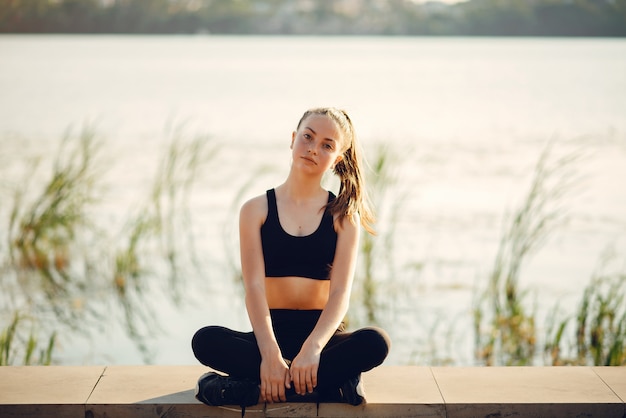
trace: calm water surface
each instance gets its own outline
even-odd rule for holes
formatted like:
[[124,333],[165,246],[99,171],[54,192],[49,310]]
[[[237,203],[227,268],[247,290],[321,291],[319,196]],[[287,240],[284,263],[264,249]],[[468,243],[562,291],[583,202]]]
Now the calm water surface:
[[[207,256],[206,277],[195,278],[195,298],[181,310],[162,308],[158,319],[164,331],[149,342],[155,346],[155,364],[193,364],[188,342],[195,329],[212,322],[249,330],[239,289],[226,278],[227,260],[237,253],[224,242],[224,224],[234,230],[237,218],[231,207],[236,195],[258,167],[270,164],[275,169],[255,182],[247,194],[255,195],[279,183],[288,172],[290,134],[302,112],[313,105],[335,105],[349,110],[367,154],[372,155],[380,142],[400,156],[394,167],[398,182],[388,189],[388,199],[379,203],[382,233],[392,228],[389,216],[399,200],[403,201],[392,244],[394,274],[380,270],[381,320],[396,342],[389,363],[425,362],[434,357],[453,356],[457,364],[471,364],[471,310],[477,287],[482,287],[492,265],[505,216],[519,205],[528,187],[535,162],[550,139],[555,158],[579,149],[585,157],[575,166],[579,181],[562,203],[569,222],[556,230],[524,269],[521,282],[538,301],[540,321],[558,298],[565,312],[572,312],[603,251],[611,246],[625,264],[626,239],[626,41],[609,39],[371,38],[49,36],[0,36],[0,174],[3,187],[16,185],[26,157],[51,153],[66,129],[92,123],[106,143],[108,191],[97,213],[102,222],[120,223],[153,175],[154,167],[167,142],[166,126],[180,124],[191,134],[206,133],[221,146],[208,177],[200,180],[193,199],[194,231],[199,252]],[[58,351],[62,363],[137,363],[141,356],[113,324],[92,339],[76,338],[62,343]],[[450,345],[430,350],[437,339]]]

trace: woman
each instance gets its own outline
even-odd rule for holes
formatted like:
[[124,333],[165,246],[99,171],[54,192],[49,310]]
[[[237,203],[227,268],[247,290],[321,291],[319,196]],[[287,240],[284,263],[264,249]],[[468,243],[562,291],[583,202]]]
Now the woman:
[[[390,343],[386,332],[375,327],[345,333],[342,321],[347,312],[357,257],[360,226],[372,234],[373,215],[367,204],[352,121],[344,111],[333,108],[316,108],[305,112],[292,135],[291,145],[293,161],[286,182],[246,202],[240,210],[240,246],[246,305],[253,332],[244,333],[217,326],[201,328],[192,340],[193,352],[200,362],[227,375],[207,373],[198,380],[196,398],[209,405],[239,404],[243,407],[262,402],[278,402],[304,400],[314,397],[319,401],[338,401],[358,405],[364,401],[359,374],[382,363],[389,351]],[[329,168],[340,178],[340,190],[336,197],[321,186],[322,177]]]

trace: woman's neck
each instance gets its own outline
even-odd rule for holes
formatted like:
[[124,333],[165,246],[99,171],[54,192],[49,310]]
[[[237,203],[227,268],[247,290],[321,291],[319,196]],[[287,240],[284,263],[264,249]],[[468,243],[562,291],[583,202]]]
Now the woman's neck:
[[321,186],[319,179],[310,179],[294,178],[297,177],[290,174],[284,183],[280,187],[287,196],[294,201],[307,200],[315,198],[325,191]]

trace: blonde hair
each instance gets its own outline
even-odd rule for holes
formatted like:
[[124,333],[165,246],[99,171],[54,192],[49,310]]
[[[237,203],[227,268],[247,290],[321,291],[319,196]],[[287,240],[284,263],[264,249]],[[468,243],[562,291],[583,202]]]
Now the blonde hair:
[[375,222],[375,216],[370,204],[365,187],[365,183],[361,168],[361,152],[358,146],[352,122],[347,113],[343,110],[331,107],[309,109],[305,112],[298,123],[297,130],[310,115],[320,115],[328,117],[334,121],[343,134],[343,150],[341,160],[334,165],[333,172],[340,178],[340,187],[337,197],[327,207],[333,216],[337,215],[340,223],[347,217],[351,222],[355,214],[359,214],[361,226],[371,234],[375,234],[373,226]]

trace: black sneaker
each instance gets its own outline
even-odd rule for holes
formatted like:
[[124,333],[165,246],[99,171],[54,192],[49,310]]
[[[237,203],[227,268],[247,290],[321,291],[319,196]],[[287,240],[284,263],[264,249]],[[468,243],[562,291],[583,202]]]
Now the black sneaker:
[[356,377],[349,379],[340,387],[340,391],[341,397],[343,402],[356,406],[361,404],[365,402],[365,393],[363,385],[361,379],[361,375],[356,376]]
[[240,379],[223,376],[213,372],[209,372],[201,376],[198,381],[196,386],[195,395],[196,399],[210,406],[233,405],[238,405],[243,408],[257,404],[259,399],[260,391],[259,385],[255,382],[249,379],[243,378]]

